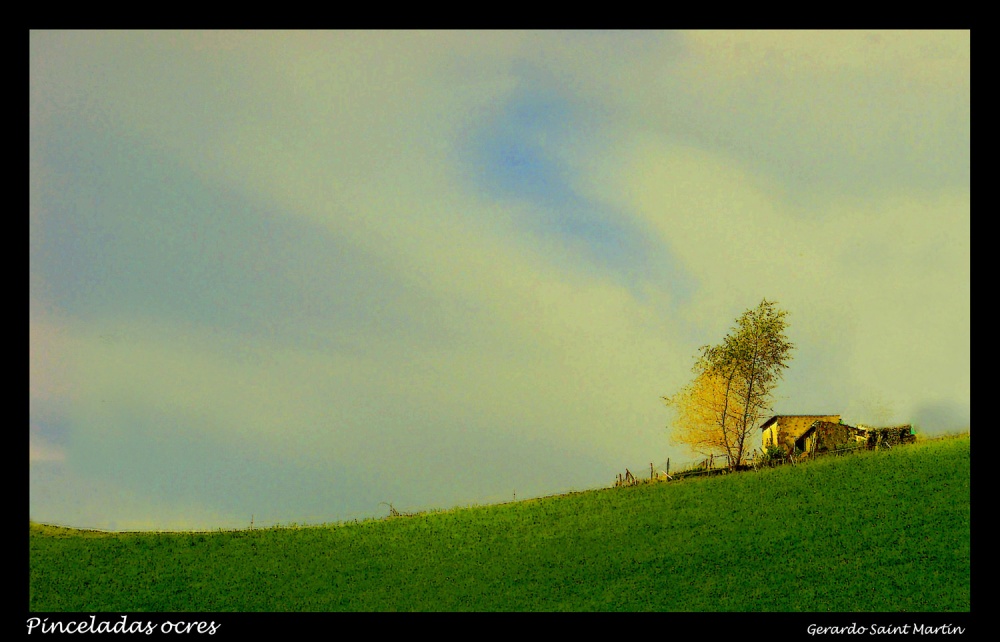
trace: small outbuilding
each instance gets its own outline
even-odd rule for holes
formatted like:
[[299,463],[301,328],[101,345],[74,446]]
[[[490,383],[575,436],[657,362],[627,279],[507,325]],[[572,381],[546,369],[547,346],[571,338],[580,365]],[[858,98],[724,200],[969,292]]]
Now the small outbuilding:
[[[817,439],[816,424],[820,423],[825,426],[831,424],[840,425],[841,415],[775,415],[761,425],[762,437],[762,449],[766,451],[771,446],[778,446],[789,452],[796,448],[807,453],[812,447],[811,439]],[[825,434],[830,429],[823,429]]]

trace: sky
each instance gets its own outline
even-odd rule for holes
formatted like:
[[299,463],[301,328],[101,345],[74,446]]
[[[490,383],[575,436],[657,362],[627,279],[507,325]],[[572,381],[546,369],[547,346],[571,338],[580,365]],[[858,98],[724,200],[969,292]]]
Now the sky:
[[697,458],[670,437],[671,412],[661,399],[689,383],[699,346],[720,343],[740,314],[766,298],[788,312],[788,339],[796,346],[772,406],[776,414],[840,414],[847,423],[912,423],[926,435],[969,429],[970,413],[970,37],[969,31],[210,31],[32,31],[29,40],[29,513],[34,522],[114,530],[183,530],[339,522],[413,511],[489,504],[609,486],[618,474]]

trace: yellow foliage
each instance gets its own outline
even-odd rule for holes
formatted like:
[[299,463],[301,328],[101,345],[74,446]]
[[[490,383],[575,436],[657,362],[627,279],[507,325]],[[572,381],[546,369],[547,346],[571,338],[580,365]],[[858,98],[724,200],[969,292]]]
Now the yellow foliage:
[[732,379],[714,371],[700,373],[693,382],[672,397],[664,397],[665,403],[676,411],[672,433],[673,439],[678,443],[687,445],[695,451],[706,455],[717,454],[729,454],[742,428],[743,406],[740,402],[740,396],[734,388]]

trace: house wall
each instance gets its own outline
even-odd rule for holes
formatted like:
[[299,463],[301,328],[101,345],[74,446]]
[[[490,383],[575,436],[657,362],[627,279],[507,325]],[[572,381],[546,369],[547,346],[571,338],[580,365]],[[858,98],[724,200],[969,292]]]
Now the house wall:
[[817,421],[822,421],[834,423],[839,423],[840,415],[790,415],[786,416],[778,416],[774,423],[762,432],[770,437],[761,437],[764,449],[768,443],[775,443],[789,450],[793,449],[797,440],[804,435],[811,425]]
[[763,431],[762,444],[763,449],[766,450],[771,445],[778,445],[778,425],[773,424]]
[[803,452],[810,453],[813,449],[814,444],[819,438],[819,436],[814,430],[809,432],[807,436],[803,439],[803,443],[801,449]]

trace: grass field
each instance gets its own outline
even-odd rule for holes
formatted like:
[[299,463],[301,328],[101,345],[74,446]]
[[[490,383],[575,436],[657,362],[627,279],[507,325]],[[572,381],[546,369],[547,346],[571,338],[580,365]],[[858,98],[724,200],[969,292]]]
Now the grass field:
[[948,612],[970,610],[970,442],[968,434],[880,451],[824,458],[805,464],[715,477],[601,490],[493,506],[459,509],[332,526],[196,533],[94,533],[30,524],[30,611],[192,612],[273,611],[666,611]]

